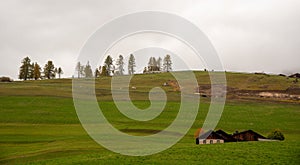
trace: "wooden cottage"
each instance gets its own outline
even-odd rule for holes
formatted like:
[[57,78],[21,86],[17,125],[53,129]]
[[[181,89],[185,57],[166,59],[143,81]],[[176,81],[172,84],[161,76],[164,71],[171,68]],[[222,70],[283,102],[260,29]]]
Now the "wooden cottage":
[[251,130],[248,130],[246,131],[235,133],[231,136],[235,139],[237,140],[235,141],[258,141],[260,139],[266,139],[265,137]]
[[197,131],[195,135],[196,140],[196,144],[209,144],[220,143],[229,142],[248,141],[260,141],[266,139],[265,137],[251,130],[249,130],[241,132],[237,132],[231,135],[232,134],[228,134],[222,130],[213,131],[211,130],[204,133],[202,129],[197,130]]
[[196,144],[211,144],[220,143],[224,143],[224,139],[222,139],[222,136],[221,136],[215,132],[211,130],[209,131],[205,132],[207,133],[199,134],[201,135],[197,138],[196,139]]

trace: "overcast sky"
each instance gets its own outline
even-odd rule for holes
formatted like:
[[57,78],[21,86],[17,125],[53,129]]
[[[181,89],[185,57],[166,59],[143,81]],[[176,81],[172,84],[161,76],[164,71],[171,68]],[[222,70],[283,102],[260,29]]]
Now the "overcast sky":
[[90,35],[105,23],[116,17],[129,13],[148,10],[163,11],[179,15],[187,19],[199,27],[209,38],[216,50],[226,70],[247,72],[288,73],[300,72],[300,0],[295,0],[207,0],[203,1],[199,0],[174,0],[170,1],[154,0],[61,0],[0,0],[0,53],[1,59],[0,72],[0,76],[9,76],[15,79],[17,78],[21,61],[24,57],[29,56],[33,61],[38,63],[43,66],[49,60],[53,60],[55,65],[64,69],[64,77],[70,77],[73,73],[77,57],[81,48]]

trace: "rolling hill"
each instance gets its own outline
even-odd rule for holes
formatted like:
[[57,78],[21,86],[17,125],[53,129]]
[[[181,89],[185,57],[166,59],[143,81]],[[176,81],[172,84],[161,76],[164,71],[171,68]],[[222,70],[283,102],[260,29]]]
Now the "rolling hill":
[[[300,150],[300,133],[299,129],[300,103],[298,98],[300,85],[295,79],[274,75],[242,73],[226,73],[227,83],[226,88],[228,92],[226,104],[220,120],[216,128],[231,132],[252,129],[264,135],[275,129],[279,129],[284,133],[286,140],[279,142],[248,142],[205,145],[195,145],[194,132],[201,127],[205,119],[210,103],[210,80],[207,72],[195,72],[200,87],[195,87],[195,93],[200,92],[201,102],[196,120],[186,135],[174,146],[158,154],[142,157],[125,156],[109,151],[91,139],[80,124],[73,104],[72,93],[72,79],[61,79],[18,82],[0,83],[0,164],[144,164],[214,164],[218,163],[237,164],[299,164]],[[156,118],[146,122],[136,121],[126,117],[119,112],[112,100],[110,88],[111,77],[96,78],[96,93],[99,104],[108,120],[115,128],[130,135],[143,136],[154,134],[168,127],[176,117],[180,104],[180,90],[173,76],[169,73],[135,75],[132,79],[129,89],[131,99],[136,106],[143,109],[149,106],[148,93],[152,87],[162,87],[166,92],[169,99],[163,112]],[[262,95],[262,91],[266,93],[272,95]]]

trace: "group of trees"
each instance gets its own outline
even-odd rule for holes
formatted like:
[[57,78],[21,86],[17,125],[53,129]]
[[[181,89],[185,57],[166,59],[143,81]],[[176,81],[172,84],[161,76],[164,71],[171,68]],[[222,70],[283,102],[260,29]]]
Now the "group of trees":
[[[87,78],[104,76],[123,75],[125,70],[124,67],[125,64],[123,55],[119,55],[118,59],[116,61],[116,67],[113,63],[113,59],[109,54],[106,59],[103,66],[98,66],[100,67],[96,68],[94,73],[93,75],[92,69],[88,61],[86,65],[82,65],[79,61],[76,66],[77,77],[80,78],[84,77]],[[133,69],[136,67],[135,62],[135,57],[131,54],[128,61],[128,74],[134,74],[135,70]]]
[[57,73],[60,79],[62,74],[63,74],[63,69],[62,71],[61,67],[56,68],[53,63],[53,62],[49,60],[45,65],[43,69],[43,72],[40,66],[37,62],[31,62],[31,59],[28,57],[26,57],[22,60],[19,72],[19,79],[27,80],[32,79],[36,80],[45,78],[50,79],[56,78]]
[[[91,67],[88,61],[86,65],[81,65],[81,64],[79,61],[76,66],[76,70],[78,73],[78,78],[85,77],[93,77],[93,72]],[[98,70],[95,71],[99,72]],[[96,72],[95,74],[97,74]]]
[[164,57],[163,64],[162,66],[162,60],[160,56],[157,60],[155,57],[150,57],[148,64],[148,66],[144,68],[143,74],[144,73],[151,73],[163,71],[168,72],[172,70],[172,63],[170,55],[167,55]]
[[[43,71],[40,65],[36,62],[31,62],[31,59],[28,57],[26,57],[22,60],[19,72],[19,79],[27,80],[32,79],[36,80],[41,79],[51,79],[56,78],[57,74],[60,79],[64,71],[60,67],[56,68],[53,63],[50,59],[44,66]],[[117,60],[116,60],[114,65],[113,59],[109,54],[105,60],[104,65],[99,67],[95,69],[93,74],[92,68],[88,60],[87,65],[82,65],[79,61],[76,66],[77,76],[79,78],[85,77],[86,78],[105,76],[122,75],[126,74],[125,73],[124,65],[125,67],[124,57],[121,55],[119,55]],[[163,71],[168,72],[172,70],[172,64],[170,55],[166,55],[163,60],[159,57],[157,60],[155,57],[150,57],[148,64],[148,66],[144,68],[144,73],[151,73]],[[132,75],[136,72],[135,70],[136,64],[134,55],[130,54],[128,62],[128,75]]]
[[[77,77],[80,78],[87,78],[105,76],[111,76],[116,75],[114,76],[124,75],[125,73],[124,65],[125,67],[124,57],[121,55],[119,55],[115,62],[114,66],[114,61],[112,57],[108,55],[105,60],[103,66],[100,66],[95,69],[94,74],[91,67],[91,66],[88,61],[86,65],[82,65],[79,61],[76,66]],[[143,73],[153,73],[156,71],[164,71],[168,72],[172,70],[172,64],[170,55],[166,55],[163,61],[160,57],[157,59],[154,57],[150,57],[148,64],[149,65],[145,68]],[[128,61],[128,74],[131,75],[135,73],[135,69],[136,65],[135,58],[133,54],[130,54]]]

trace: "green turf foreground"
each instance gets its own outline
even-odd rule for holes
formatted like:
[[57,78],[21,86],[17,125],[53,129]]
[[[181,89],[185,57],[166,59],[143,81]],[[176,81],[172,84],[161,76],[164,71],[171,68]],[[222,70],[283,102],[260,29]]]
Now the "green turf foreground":
[[[300,105],[289,105],[274,103],[228,103],[226,107],[218,127],[230,132],[246,129],[253,129],[265,135],[272,129],[281,129],[286,136],[286,140],[281,142],[247,142],[207,145],[194,145],[193,133],[203,121],[203,114],[207,111],[208,104],[203,103],[200,107],[204,112],[199,114],[193,128],[189,132],[181,141],[169,149],[160,153],[151,156],[139,157],[124,156],[107,150],[91,140],[78,121],[71,98],[12,96],[8,97],[0,96],[0,164],[131,164],[135,163],[158,164],[213,164],[217,163],[234,164],[299,164],[300,150],[299,125]],[[106,115],[111,117],[111,121],[118,129],[132,128],[136,129],[155,130],[163,129],[164,125],[159,124],[171,122],[172,115],[166,115],[170,116],[170,120],[166,117],[154,121],[150,124],[140,124],[138,127],[136,122],[122,117],[114,108],[112,111],[106,111]],[[107,109],[111,108],[111,102],[105,102],[102,108]],[[177,106],[178,103],[174,102],[168,106]],[[143,104],[143,102],[136,102],[135,104]]]

